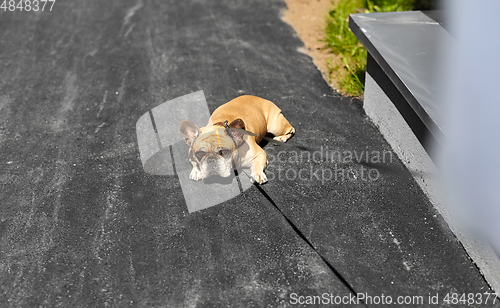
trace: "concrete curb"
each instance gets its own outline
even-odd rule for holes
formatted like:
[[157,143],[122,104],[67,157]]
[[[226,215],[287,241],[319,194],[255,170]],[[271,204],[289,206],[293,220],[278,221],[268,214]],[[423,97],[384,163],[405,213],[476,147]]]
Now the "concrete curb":
[[487,282],[496,293],[500,292],[500,260],[489,244],[474,237],[459,222],[450,203],[446,198],[442,184],[437,176],[438,170],[426,151],[421,144],[394,105],[368,71],[366,77],[364,101],[364,107],[365,111],[398,156],[412,174],[414,179],[433,205],[442,216],[451,230],[462,244],[470,257],[477,266]]

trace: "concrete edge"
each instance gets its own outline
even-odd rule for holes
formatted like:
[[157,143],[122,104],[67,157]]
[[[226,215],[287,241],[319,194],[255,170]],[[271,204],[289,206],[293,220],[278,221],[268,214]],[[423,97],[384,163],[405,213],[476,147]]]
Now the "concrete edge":
[[426,151],[389,98],[367,70],[366,76],[363,108],[368,116],[376,126],[398,156],[412,174],[414,179],[446,222],[451,230],[462,244],[469,256],[479,269],[481,273],[494,292],[500,293],[500,260],[487,242],[479,240],[461,226],[453,210],[444,193],[445,189],[439,180],[437,168]]

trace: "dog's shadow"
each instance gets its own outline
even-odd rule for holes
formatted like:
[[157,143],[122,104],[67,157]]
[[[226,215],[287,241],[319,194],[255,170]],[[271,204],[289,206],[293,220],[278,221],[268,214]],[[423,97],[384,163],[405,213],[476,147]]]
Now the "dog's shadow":
[[[259,142],[259,146],[262,148],[263,148],[269,144],[270,142],[267,140],[273,139],[275,136],[274,135],[270,133],[265,133],[267,134],[263,137],[269,138],[266,140],[267,139],[263,139]],[[276,145],[274,144],[271,142],[272,145]]]
[[[260,147],[263,148],[269,144],[269,141],[265,139],[264,139],[260,141],[259,144]],[[275,137],[274,135],[270,133],[266,133],[265,137],[271,139]]]
[[228,185],[232,183],[235,177],[235,175],[233,172],[230,176],[226,177],[222,177],[218,175],[212,175],[204,179],[203,180],[203,184],[211,185],[212,184],[217,184]]

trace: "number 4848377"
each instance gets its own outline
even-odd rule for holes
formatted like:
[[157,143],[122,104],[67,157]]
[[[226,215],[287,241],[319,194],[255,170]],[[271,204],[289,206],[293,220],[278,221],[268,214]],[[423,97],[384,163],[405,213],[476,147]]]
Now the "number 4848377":
[[4,0],[0,6],[0,10],[9,11],[13,12],[17,10],[22,11],[45,11],[45,9],[52,11],[53,6],[56,0],[19,0],[19,2],[12,0]]

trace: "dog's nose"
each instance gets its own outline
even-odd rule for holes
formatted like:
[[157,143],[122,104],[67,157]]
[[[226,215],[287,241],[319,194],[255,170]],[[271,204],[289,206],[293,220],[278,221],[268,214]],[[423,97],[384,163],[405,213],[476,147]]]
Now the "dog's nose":
[[216,155],[211,155],[207,157],[206,160],[208,162],[214,162],[218,160],[216,159],[218,159]]
[[218,165],[217,158],[215,155],[211,155],[207,157],[205,161],[208,168],[209,175],[217,174],[219,173],[218,169]]
[[216,169],[218,164],[218,159],[216,155],[211,155],[207,157],[205,161],[206,161],[206,163],[210,168],[211,169]]

